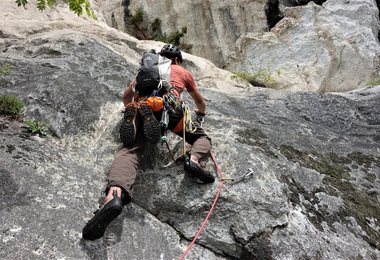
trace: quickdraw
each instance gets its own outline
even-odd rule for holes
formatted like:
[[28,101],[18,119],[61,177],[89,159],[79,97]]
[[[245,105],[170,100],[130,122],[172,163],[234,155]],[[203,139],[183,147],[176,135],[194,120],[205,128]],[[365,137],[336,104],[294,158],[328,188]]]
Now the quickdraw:
[[247,179],[249,179],[247,178],[253,176],[254,171],[250,168],[249,168],[247,172],[242,175],[242,176],[234,178],[225,178],[223,179],[229,183],[227,184],[236,184]]

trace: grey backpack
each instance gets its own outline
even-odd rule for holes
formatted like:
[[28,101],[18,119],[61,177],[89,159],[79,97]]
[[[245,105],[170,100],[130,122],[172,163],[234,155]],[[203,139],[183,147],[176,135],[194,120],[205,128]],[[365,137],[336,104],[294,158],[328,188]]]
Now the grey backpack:
[[153,51],[143,54],[138,72],[136,76],[136,82],[135,89],[138,93],[139,96],[150,96],[156,91],[160,90],[164,86],[170,86],[170,70],[171,60],[158,54]]

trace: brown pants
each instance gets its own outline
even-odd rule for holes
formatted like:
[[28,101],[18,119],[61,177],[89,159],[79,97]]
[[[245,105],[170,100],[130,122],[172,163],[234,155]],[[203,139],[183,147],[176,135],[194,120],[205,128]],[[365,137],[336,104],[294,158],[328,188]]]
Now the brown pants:
[[[130,202],[133,190],[133,186],[138,172],[139,158],[139,153],[141,153],[145,147],[145,143],[141,131],[137,133],[136,142],[132,147],[124,147],[118,151],[112,164],[108,174],[108,181],[107,190],[112,186],[119,186],[125,190],[127,196],[122,200],[125,204]],[[201,161],[207,161],[211,148],[211,140],[200,126],[196,124],[198,126],[196,131],[192,133],[185,131],[185,140],[192,146],[190,154],[195,156]],[[175,113],[169,116],[169,129],[172,130],[177,127],[176,134],[182,137],[183,133],[182,129],[178,131],[178,126],[181,122],[182,118],[182,114]]]

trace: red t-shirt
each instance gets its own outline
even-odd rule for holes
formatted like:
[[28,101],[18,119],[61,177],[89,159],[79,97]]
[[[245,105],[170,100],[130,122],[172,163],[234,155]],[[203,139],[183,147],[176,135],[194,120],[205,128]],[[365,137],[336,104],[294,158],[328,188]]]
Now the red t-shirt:
[[170,82],[171,84],[175,89],[178,95],[179,96],[184,89],[185,87],[188,92],[193,92],[197,87],[197,86],[192,75],[189,71],[179,65],[173,64],[171,66],[171,72],[170,74],[171,78]]

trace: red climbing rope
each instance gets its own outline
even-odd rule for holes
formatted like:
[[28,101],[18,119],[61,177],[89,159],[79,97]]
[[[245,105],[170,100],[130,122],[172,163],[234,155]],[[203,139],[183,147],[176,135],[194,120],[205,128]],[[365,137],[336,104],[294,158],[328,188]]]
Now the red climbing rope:
[[221,190],[224,184],[224,178],[219,166],[216,161],[215,157],[213,153],[211,153],[211,157],[215,165],[217,171],[219,175],[221,182],[217,193],[212,205],[206,217],[202,223],[194,238],[183,254],[180,256],[180,260],[184,260],[186,258],[185,257],[192,247],[199,236],[201,232],[206,224],[216,204],[218,199],[221,192]]

